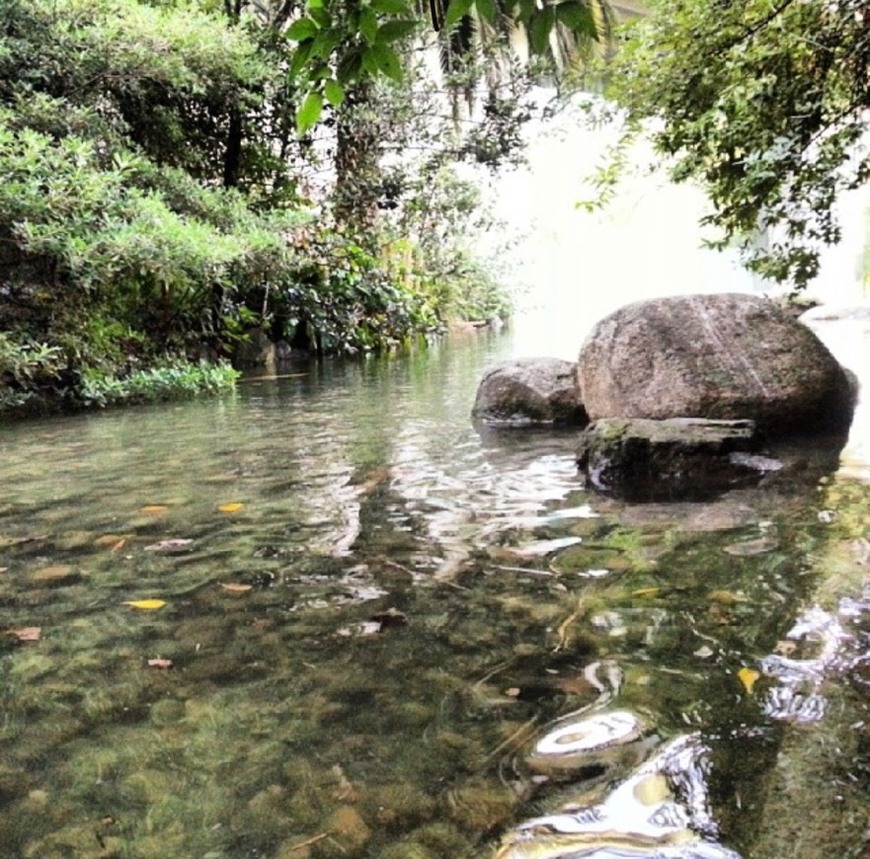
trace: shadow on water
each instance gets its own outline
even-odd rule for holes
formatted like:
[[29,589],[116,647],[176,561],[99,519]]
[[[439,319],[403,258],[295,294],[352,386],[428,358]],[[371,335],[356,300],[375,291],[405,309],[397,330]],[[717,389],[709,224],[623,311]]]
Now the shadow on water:
[[804,480],[734,491],[708,504],[627,504],[585,492],[576,475],[573,435],[478,433],[468,418],[483,366],[507,354],[509,340],[481,336],[402,358],[299,368],[284,378],[245,381],[234,398],[0,427],[0,603],[5,617],[1,642],[0,843],[10,857],[385,857],[707,857],[858,856],[864,848],[868,778],[866,573],[868,484],[810,470]]

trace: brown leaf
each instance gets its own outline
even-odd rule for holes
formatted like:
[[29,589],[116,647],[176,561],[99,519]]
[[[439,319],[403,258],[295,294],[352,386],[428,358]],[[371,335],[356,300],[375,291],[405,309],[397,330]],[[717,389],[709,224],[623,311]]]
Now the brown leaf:
[[125,539],[121,535],[115,534],[104,534],[94,539],[94,545],[101,548],[110,548],[116,545],[120,540]]
[[114,552],[118,551],[123,548],[126,544],[127,540],[123,538],[114,543],[111,547],[111,551]]
[[149,667],[160,669],[169,669],[173,668],[173,664],[172,660],[163,658],[153,658],[146,661]]
[[240,583],[220,583],[221,588],[228,592],[237,594],[246,593],[253,589],[253,585]]
[[23,642],[28,641],[38,641],[41,637],[41,627],[26,627],[13,630],[9,633],[16,636],[18,640]]
[[138,509],[141,514],[155,516],[161,516],[165,514],[169,511],[169,507],[165,505],[146,505]]

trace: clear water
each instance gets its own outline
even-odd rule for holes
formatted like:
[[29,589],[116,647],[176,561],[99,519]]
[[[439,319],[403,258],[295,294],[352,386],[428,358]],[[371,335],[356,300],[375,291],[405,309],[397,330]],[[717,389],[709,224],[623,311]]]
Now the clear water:
[[[0,854],[4,857],[208,857],[569,857],[864,856],[870,780],[866,594],[870,489],[862,479],[835,474],[838,459],[809,459],[805,479],[728,496],[708,505],[625,505],[584,492],[574,469],[572,433],[503,434],[474,428],[468,415],[482,368],[513,350],[510,339],[482,335],[403,358],[300,368],[285,378],[245,382],[233,398],[73,417],[0,427]],[[540,742],[587,744],[568,762],[541,761]]]

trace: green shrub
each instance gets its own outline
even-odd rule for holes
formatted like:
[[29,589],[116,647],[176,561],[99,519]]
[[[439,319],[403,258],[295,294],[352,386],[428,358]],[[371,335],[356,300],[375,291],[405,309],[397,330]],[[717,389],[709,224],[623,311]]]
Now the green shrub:
[[77,396],[84,406],[101,408],[118,405],[151,403],[163,401],[192,398],[202,394],[218,394],[232,391],[239,373],[226,364],[192,363],[179,358],[148,369],[137,371],[124,378],[93,372],[86,373]]

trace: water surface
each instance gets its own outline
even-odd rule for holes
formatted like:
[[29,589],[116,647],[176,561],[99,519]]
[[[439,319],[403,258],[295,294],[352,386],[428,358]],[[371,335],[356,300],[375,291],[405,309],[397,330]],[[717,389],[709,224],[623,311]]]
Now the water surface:
[[[573,433],[501,433],[473,427],[468,415],[483,367],[512,351],[511,338],[481,335],[398,358],[291,368],[283,379],[248,380],[228,399],[36,421],[0,428],[0,567],[2,714],[0,729],[0,840],[4,857],[460,857],[511,856],[812,857],[813,844],[833,844],[833,856],[861,855],[868,809],[867,622],[868,486],[853,473],[837,476],[837,457],[808,462],[806,478],[730,495],[710,505],[627,505],[584,492],[575,470]],[[540,742],[583,745],[567,763],[536,754]],[[796,826],[808,841],[804,853],[790,853]]]

